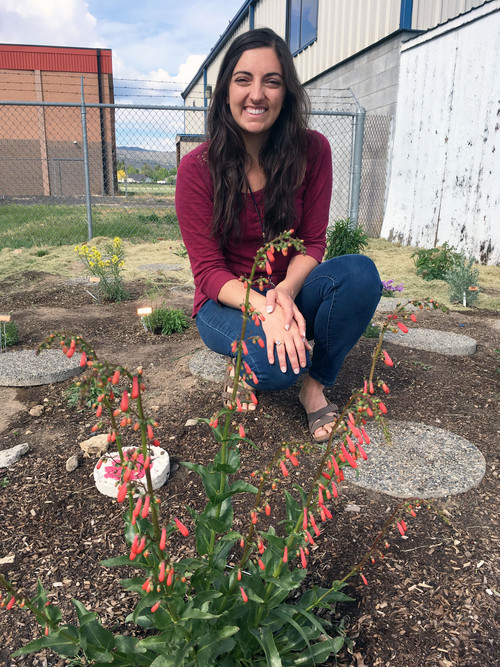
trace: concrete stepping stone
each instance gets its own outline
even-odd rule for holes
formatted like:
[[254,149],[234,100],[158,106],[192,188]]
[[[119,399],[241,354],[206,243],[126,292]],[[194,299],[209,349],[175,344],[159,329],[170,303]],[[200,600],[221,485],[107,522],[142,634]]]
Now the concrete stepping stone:
[[[93,474],[95,483],[98,490],[105,496],[116,498],[118,493],[118,488],[117,481],[120,477],[120,470],[119,466],[120,460],[118,452],[104,454],[104,461],[99,468],[95,467]],[[159,488],[165,484],[170,472],[170,460],[167,451],[160,447],[151,446],[150,450],[151,462],[151,477],[153,489]],[[143,480],[145,484],[145,474],[142,469],[138,476],[139,481]]]
[[354,485],[389,495],[398,498],[436,498],[463,493],[479,485],[486,471],[485,459],[477,447],[462,437],[442,429],[418,423],[406,421],[387,421],[393,444],[387,444],[382,430],[378,424],[369,424],[367,430],[372,442],[364,447],[368,456],[368,461],[360,460],[358,471],[348,468],[344,469],[346,478]]
[[411,329],[405,334],[399,331],[397,333],[387,332],[384,336],[384,341],[407,347],[434,352],[450,356],[465,356],[474,354],[476,352],[477,344],[475,340],[468,336],[460,334],[430,329],[420,328],[418,329]]
[[83,368],[79,366],[80,360],[80,355],[76,354],[69,360],[60,349],[56,350],[43,350],[38,356],[33,350],[26,350],[4,353],[0,354],[0,386],[17,387],[37,386],[62,381],[75,376],[82,372]]
[[183,265],[175,264],[154,263],[156,264],[149,264],[141,265],[138,267],[140,270],[151,271],[180,271],[184,268]]
[[[401,297],[397,298],[393,297],[382,297],[378,305],[376,310],[379,312],[393,312],[399,304],[406,303],[408,299]],[[413,311],[418,312],[420,309],[412,304],[406,305],[406,309],[409,313]]]
[[222,383],[224,379],[227,366],[230,358],[216,353],[206,348],[194,353],[191,357],[189,363],[189,368],[192,375],[199,377],[207,381],[215,383]]

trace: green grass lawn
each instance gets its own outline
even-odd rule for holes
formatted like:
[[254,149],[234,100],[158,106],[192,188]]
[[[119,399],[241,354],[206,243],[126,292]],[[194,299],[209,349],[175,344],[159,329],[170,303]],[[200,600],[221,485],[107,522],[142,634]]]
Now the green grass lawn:
[[[29,205],[5,204],[0,207],[0,248],[23,248],[70,245],[79,244],[88,241],[88,235],[86,209],[84,205],[59,205],[41,204]],[[93,232],[94,237],[106,236],[112,238],[116,236],[133,240],[154,241],[158,239],[180,239],[180,232],[173,207],[165,208],[143,207],[136,209],[125,207],[106,208],[104,205],[92,206]]]

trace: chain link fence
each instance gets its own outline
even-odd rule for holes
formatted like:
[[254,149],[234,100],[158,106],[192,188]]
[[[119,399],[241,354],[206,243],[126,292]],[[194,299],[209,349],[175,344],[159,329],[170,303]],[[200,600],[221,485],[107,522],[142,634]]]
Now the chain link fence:
[[[204,140],[207,108],[200,107],[142,106],[66,103],[0,102],[0,247],[12,248],[83,243],[92,237],[104,236],[146,241],[180,238],[174,206],[176,171],[180,158]],[[364,112],[358,109],[354,112],[313,111],[309,125],[326,135],[332,146],[334,183],[330,215],[330,221],[349,217],[356,222],[358,214],[367,232],[366,220],[374,208],[371,194],[360,193],[361,164]],[[373,182],[385,184],[385,170],[377,162],[378,156],[363,159],[363,185],[368,182],[373,193]],[[378,136],[382,130],[374,129],[374,136]],[[376,127],[370,119],[368,128]]]

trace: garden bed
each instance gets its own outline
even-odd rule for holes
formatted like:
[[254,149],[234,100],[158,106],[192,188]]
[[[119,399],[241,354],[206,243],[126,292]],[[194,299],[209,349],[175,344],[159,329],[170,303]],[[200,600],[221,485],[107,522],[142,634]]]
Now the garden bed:
[[[392,390],[386,401],[390,418],[420,422],[454,432],[474,443],[487,459],[487,472],[479,487],[464,494],[434,501],[430,510],[422,508],[416,519],[410,520],[406,540],[393,530],[383,557],[364,570],[368,585],[357,578],[350,579],[348,592],[356,601],[337,607],[338,619],[345,617],[348,636],[355,642],[352,656],[344,650],[337,663],[359,667],[492,667],[499,663],[498,564],[499,553],[498,474],[498,345],[497,313],[471,310],[458,313],[421,313],[415,326],[467,334],[478,341],[477,353],[469,357],[452,357],[386,344],[395,364],[379,370]],[[70,614],[72,596],[99,613],[106,627],[121,626],[130,608],[130,594],[121,589],[118,579],[125,573],[100,567],[100,560],[124,553],[122,507],[97,492],[91,476],[95,459],[84,459],[73,473],[66,472],[65,461],[79,450],[78,443],[90,436],[94,419],[92,409],[79,410],[69,407],[64,393],[72,381],[28,388],[0,388],[0,450],[27,441],[31,451],[12,468],[0,471],[0,572],[29,595],[35,594],[37,576],[55,600]],[[11,312],[21,331],[17,349],[32,349],[48,334],[61,328],[84,336],[101,357],[131,368],[143,365],[148,405],[160,425],[156,433],[169,454],[174,472],[159,494],[165,507],[188,520],[185,503],[201,506],[201,489],[197,476],[177,464],[181,461],[205,462],[213,457],[217,448],[207,425],[185,426],[189,419],[211,416],[221,405],[219,387],[192,377],[187,366],[191,353],[203,347],[195,327],[165,339],[143,331],[135,310],[143,303],[144,285],[138,281],[127,284],[133,300],[98,306],[81,285],[66,285],[60,277],[32,272],[21,279],[0,281],[3,311]],[[335,505],[335,520],[327,523],[310,560],[310,581],[322,586],[342,577],[363,556],[397,502],[394,498],[344,484]],[[247,416],[244,428],[260,449],[242,452],[242,474],[247,480],[252,470],[262,467],[279,442],[307,439],[306,421],[298,403],[298,386],[281,393],[261,396],[256,412]],[[44,656],[10,659],[12,652],[38,635],[39,630],[28,613],[18,610],[0,612],[0,665],[42,665]],[[342,405],[368,369],[374,340],[362,339],[350,354],[330,397]],[[172,288],[167,296],[168,305],[189,312],[192,296]],[[193,542],[177,537],[178,555],[187,555]],[[291,482],[306,479],[310,471],[305,462]],[[65,664],[54,654],[45,656],[49,666]],[[34,405],[44,405],[40,417],[28,413]],[[244,509],[239,499],[235,506],[243,519]]]

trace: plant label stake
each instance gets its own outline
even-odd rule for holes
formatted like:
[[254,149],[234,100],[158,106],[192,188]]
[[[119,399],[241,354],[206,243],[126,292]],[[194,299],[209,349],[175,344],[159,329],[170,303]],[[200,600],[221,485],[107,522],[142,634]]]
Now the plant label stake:
[[137,309],[137,315],[140,316],[142,325],[143,325],[145,331],[148,331],[148,328],[145,322],[145,317],[151,315],[152,311],[152,307],[143,307]]
[[3,352],[7,350],[7,338],[6,325],[11,319],[10,315],[0,315],[0,352]]
[[[92,276],[90,277],[89,278],[89,282],[98,284],[100,282],[100,278],[98,277]],[[92,293],[89,290],[85,289],[86,292],[92,297],[96,300],[98,301],[99,299]]]

